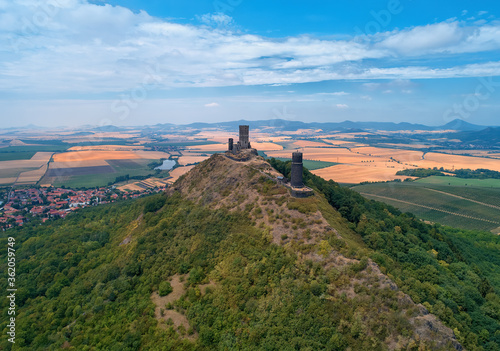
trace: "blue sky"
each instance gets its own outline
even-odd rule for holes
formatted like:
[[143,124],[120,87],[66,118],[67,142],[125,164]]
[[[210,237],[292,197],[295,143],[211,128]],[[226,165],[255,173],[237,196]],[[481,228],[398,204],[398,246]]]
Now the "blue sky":
[[0,120],[5,127],[33,124],[47,126],[96,124],[133,125],[164,123],[216,122],[229,120],[281,118],[306,121],[376,121],[417,122],[432,125],[442,125],[456,118],[483,125],[500,125],[500,4],[496,1],[449,1],[405,0],[367,1],[265,1],[255,0],[167,1],[0,0]]

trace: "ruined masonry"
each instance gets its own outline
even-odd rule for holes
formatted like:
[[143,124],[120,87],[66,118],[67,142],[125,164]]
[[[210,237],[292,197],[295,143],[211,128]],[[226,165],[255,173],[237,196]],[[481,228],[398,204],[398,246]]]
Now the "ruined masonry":
[[233,153],[237,153],[245,149],[251,149],[251,145],[249,141],[249,126],[247,125],[240,125],[239,128],[239,140],[235,145],[233,139],[229,137],[228,144],[228,151]]
[[[292,156],[291,177],[290,183],[288,182],[282,177],[280,177],[276,180],[285,186],[290,189],[291,195],[295,197],[302,198],[310,196],[314,194],[313,190],[303,185],[303,156],[302,152],[293,152]],[[257,155],[257,150],[251,148],[251,145],[249,139],[249,125],[239,125],[239,140],[235,145],[233,137],[228,139],[228,151],[226,152],[226,156],[237,161],[246,161]]]

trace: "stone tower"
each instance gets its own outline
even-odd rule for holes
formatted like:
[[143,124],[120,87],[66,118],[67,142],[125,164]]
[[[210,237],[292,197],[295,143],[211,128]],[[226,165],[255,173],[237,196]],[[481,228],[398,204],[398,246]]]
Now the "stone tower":
[[247,149],[251,148],[249,140],[249,126],[247,125],[240,125],[239,128],[239,141],[241,149]]
[[234,147],[233,142],[233,138],[229,138],[228,143],[228,151],[231,151],[232,152]]
[[300,152],[294,152],[292,155],[291,176],[291,185],[292,187],[301,188],[304,186],[303,183],[303,164],[302,160],[304,155]]

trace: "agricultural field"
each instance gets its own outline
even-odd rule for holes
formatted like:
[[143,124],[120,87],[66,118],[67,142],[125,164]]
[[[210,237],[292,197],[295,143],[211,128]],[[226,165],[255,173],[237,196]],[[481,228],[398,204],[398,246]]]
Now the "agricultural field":
[[[187,147],[188,150],[203,152],[205,151],[224,152],[228,150],[227,136],[224,143],[220,143],[190,146]],[[269,142],[265,142],[251,141],[252,148],[256,148],[260,151],[265,151],[282,150],[284,147],[278,144]],[[238,139],[236,137],[235,142],[236,143]]]
[[168,181],[170,184],[174,183],[177,179],[188,172],[196,166],[192,165],[189,165],[191,166],[186,166],[178,167],[174,169],[169,172],[169,176],[172,177],[168,179]]
[[[185,130],[177,127],[169,128],[159,126],[157,131],[153,128],[103,129],[96,131],[87,130],[80,131],[70,130],[39,132],[21,132],[17,135],[1,134],[0,146],[0,185],[9,185],[17,180],[21,182],[34,182],[46,170],[42,184],[97,184],[100,180],[107,183],[121,176],[147,176],[151,171],[147,166],[151,161],[172,158],[181,166],[193,165],[202,161],[215,152],[227,151],[227,141],[230,136],[237,142],[238,138],[237,128],[186,126]],[[466,150],[467,146],[453,150],[454,139],[449,140],[452,146],[439,146],[438,139],[423,139],[427,136],[441,138],[443,131],[434,136],[432,132],[381,131],[377,132],[356,131],[351,133],[317,129],[281,130],[274,125],[251,129],[250,136],[251,145],[263,156],[289,160],[292,152],[297,150],[303,152],[304,165],[317,175],[344,184],[357,184],[368,181],[373,182],[399,180],[404,180],[409,177],[395,175],[398,171],[415,168],[442,168],[452,170],[462,168],[483,168],[500,171],[499,150]],[[23,161],[34,162],[38,151],[55,153],[47,170],[41,164],[33,165]],[[5,162],[16,162],[15,167]],[[432,146],[434,151],[427,152]],[[420,139],[414,137],[421,134]]]
[[468,179],[454,179],[454,177],[429,177],[433,178],[442,178],[451,180],[451,182],[426,181],[377,183],[354,186],[352,189],[357,191],[367,198],[387,203],[405,212],[411,212],[425,220],[442,224],[466,229],[496,231],[500,226],[500,181],[496,179],[497,187],[472,186],[470,182],[465,186],[465,182],[472,181]]
[[185,155],[187,156],[183,156],[179,157],[178,161],[179,165],[185,166],[187,165],[196,164],[205,160],[210,157],[208,156],[199,156],[193,155],[195,156],[189,155]]
[[117,151],[87,150],[82,151],[75,151],[57,154],[53,156],[53,162],[50,163],[49,168],[41,181],[41,185],[65,186],[78,188],[83,187],[92,187],[106,185],[126,176],[131,177],[144,177],[156,173],[149,165],[153,162],[163,158],[168,159],[170,154],[159,151],[146,151],[142,150],[130,151],[121,150]]
[[333,180],[342,184],[357,184],[363,182],[378,182],[392,180],[396,179],[403,180],[411,177],[405,176],[399,176],[394,174],[402,168],[397,168],[389,163],[381,162],[377,163],[368,163],[363,165],[349,164],[341,164],[321,169],[315,170],[312,173],[327,180]]
[[51,152],[37,152],[29,159],[21,159],[4,161],[0,161],[0,185],[10,185],[18,182],[24,184],[35,184],[43,175],[46,169],[48,163],[53,153]]
[[143,191],[149,189],[166,187],[168,184],[169,177],[161,179],[157,178],[149,178],[139,181],[117,186],[117,189],[124,192]]
[[30,151],[10,152],[4,152],[0,151],[0,162],[4,161],[23,160],[28,160],[32,158],[36,153],[35,151]]
[[478,187],[495,188],[500,188],[500,179],[467,179],[454,177],[434,176],[422,178],[415,181],[420,184],[430,185],[447,186],[469,187],[470,188]]
[[143,150],[145,147],[142,145],[89,145],[87,146],[73,146],[68,149],[68,151],[124,151],[139,150]]

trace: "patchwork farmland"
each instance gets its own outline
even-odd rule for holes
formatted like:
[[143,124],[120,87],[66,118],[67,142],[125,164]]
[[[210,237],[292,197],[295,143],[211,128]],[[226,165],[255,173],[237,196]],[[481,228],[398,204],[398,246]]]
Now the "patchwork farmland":
[[486,230],[497,233],[500,229],[500,180],[489,180],[490,187],[474,185],[474,180],[468,179],[457,179],[453,177],[429,177],[433,178],[443,178],[435,181],[423,179],[418,181],[398,183],[394,182],[359,185],[352,188],[368,198],[387,203],[405,212],[411,212],[426,220],[465,229]]
[[47,172],[40,183],[44,186],[52,185],[57,186],[65,185],[71,187],[90,187],[104,185],[115,182],[116,180],[125,177],[141,177],[150,175],[154,173],[152,169],[147,165],[162,158],[168,159],[171,155],[164,152],[139,150],[135,151],[126,150],[114,151],[90,150],[68,152],[54,155],[53,160],[50,164]]

